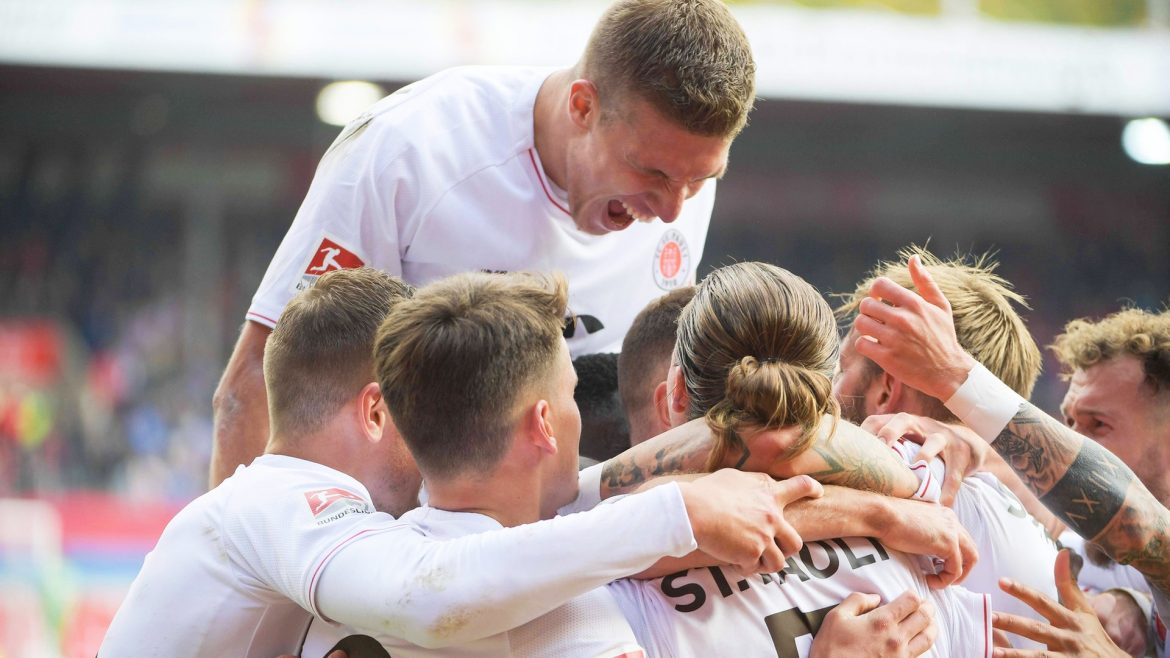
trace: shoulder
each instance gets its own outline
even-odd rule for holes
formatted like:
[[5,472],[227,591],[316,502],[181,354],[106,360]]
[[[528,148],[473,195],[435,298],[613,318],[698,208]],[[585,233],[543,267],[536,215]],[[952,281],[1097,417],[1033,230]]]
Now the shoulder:
[[347,132],[362,133],[362,140],[368,144],[378,143],[382,149],[425,147],[430,157],[450,155],[440,149],[445,146],[460,147],[455,153],[467,158],[522,150],[530,146],[532,139],[531,116],[536,92],[549,72],[545,69],[521,67],[490,67],[476,66],[450,69],[408,85],[381,100],[347,127]]

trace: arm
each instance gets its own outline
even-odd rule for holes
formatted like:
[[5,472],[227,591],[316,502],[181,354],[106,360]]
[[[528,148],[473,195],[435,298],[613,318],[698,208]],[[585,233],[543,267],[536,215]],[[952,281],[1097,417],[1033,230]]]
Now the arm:
[[[779,461],[778,456],[793,440],[798,430],[785,428],[762,432],[745,438],[746,450],[738,455],[729,455],[727,466],[784,478],[806,473],[825,484],[833,484],[909,498],[917,491],[920,482],[894,452],[855,426],[843,421],[829,423],[827,417],[811,450],[788,462]],[[703,419],[696,419],[640,444],[605,462],[601,470],[601,498],[632,492],[650,478],[673,474],[703,472],[712,444],[711,435]]]
[[1112,559],[1134,566],[1163,594],[1170,593],[1170,511],[1159,503],[1116,456],[1036,408],[998,381],[963,351],[956,338],[949,304],[916,258],[911,258],[909,270],[922,297],[886,279],[879,279],[862,305],[854,327],[869,340],[858,340],[857,351],[917,390],[945,401],[949,409],[993,446],[1047,508],[1080,535],[1102,546]]
[[[358,629],[395,637],[430,648],[468,642],[519,626],[587,591],[644,569],[663,555],[683,556],[699,548],[748,570],[777,571],[783,563],[779,547],[799,542],[779,511],[789,499],[816,493],[819,486],[805,477],[773,486],[762,476],[727,470],[696,481],[664,486],[589,511],[522,526],[442,541],[425,538],[403,522],[342,546],[325,565],[318,584],[309,586],[309,602],[323,617]],[[732,548],[727,539],[748,542]]]
[[213,443],[209,484],[212,489],[233,473],[238,465],[246,465],[263,452],[268,439],[269,429],[267,399],[262,367],[264,347],[271,330],[249,319],[244,325],[231,357],[212,399],[213,413]]
[[[874,537],[890,548],[909,554],[940,557],[946,563],[940,575],[926,575],[929,585],[938,588],[961,582],[978,559],[975,543],[950,509],[933,503],[900,499],[828,484],[822,497],[796,500],[785,507],[785,517],[804,542],[832,539],[842,537]],[[664,558],[634,577],[641,579],[651,579],[687,569],[722,564],[708,554],[697,551],[681,558]]]

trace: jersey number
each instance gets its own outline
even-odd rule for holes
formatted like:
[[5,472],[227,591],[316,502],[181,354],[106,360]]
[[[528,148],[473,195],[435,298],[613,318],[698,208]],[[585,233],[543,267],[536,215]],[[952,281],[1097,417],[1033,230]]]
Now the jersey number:
[[815,636],[822,625],[827,614],[833,610],[839,604],[835,604],[830,606],[806,613],[794,608],[767,616],[764,620],[771,636],[778,658],[800,658],[795,638],[806,635]]

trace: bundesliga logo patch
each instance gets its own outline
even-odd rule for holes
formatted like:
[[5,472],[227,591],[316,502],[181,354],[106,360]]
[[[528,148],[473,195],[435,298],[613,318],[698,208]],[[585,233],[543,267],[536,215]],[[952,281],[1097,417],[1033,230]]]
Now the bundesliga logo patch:
[[652,265],[652,271],[656,285],[663,290],[671,290],[687,284],[691,268],[691,256],[688,245],[683,235],[677,229],[670,229],[665,232],[657,244]]
[[338,240],[325,236],[311,255],[309,262],[294,287],[294,294],[312,286],[321,275],[332,270],[358,268],[366,263],[352,250],[342,245]]
[[319,525],[356,513],[366,514],[374,512],[369,503],[358,495],[340,488],[327,488],[310,491],[304,493],[311,512]]

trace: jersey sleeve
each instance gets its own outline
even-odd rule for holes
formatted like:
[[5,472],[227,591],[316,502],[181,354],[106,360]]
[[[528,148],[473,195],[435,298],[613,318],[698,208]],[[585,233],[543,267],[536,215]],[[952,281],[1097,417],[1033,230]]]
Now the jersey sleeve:
[[310,593],[319,615],[375,635],[390,636],[432,649],[469,642],[517,627],[594,588],[645,569],[663,556],[682,557],[697,548],[678,486],[672,483],[586,512],[532,524],[440,541],[413,533],[374,533],[347,544],[331,556]]
[[380,120],[365,114],[347,126],[322,158],[305,199],[275,254],[253,299],[246,318],[272,328],[290,298],[327,271],[367,265],[397,276],[402,276],[401,254],[405,247],[399,237],[402,223],[410,220],[414,205],[415,174],[404,155],[408,148],[385,127],[375,127]]

